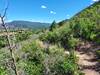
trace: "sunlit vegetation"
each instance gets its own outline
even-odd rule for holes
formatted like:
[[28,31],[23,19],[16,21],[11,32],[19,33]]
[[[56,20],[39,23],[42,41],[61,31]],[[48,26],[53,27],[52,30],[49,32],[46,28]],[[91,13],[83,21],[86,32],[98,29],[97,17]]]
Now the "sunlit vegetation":
[[74,53],[73,50],[70,55],[66,55],[63,48],[58,47],[57,45],[53,45],[47,48],[45,47],[41,41],[37,40],[35,41],[34,41],[30,43],[27,46],[27,44],[23,46],[22,51],[23,52],[24,52],[23,58],[24,66],[24,70],[26,74],[34,75],[32,74],[39,75],[67,75],[65,74],[74,75],[80,75],[81,73],[78,69],[77,63],[75,62],[77,62],[77,58]]
[[[12,39],[13,36],[12,35],[10,37],[14,42],[19,44],[19,45],[16,51],[15,49],[14,56],[15,54],[17,68],[19,75],[85,75],[81,72],[80,67],[77,63],[79,59],[78,58],[76,55],[75,51],[78,46],[79,48],[79,44],[83,42],[83,41],[90,42],[91,42],[97,46],[99,46],[100,44],[100,6],[99,2],[85,9],[81,12],[77,14],[69,20],[65,20],[58,23],[57,23],[54,21],[51,25],[49,29],[46,29],[38,30],[34,32],[29,30],[15,31],[15,35],[14,37],[17,39]],[[1,49],[0,50],[0,75],[14,75],[14,73],[11,68],[13,68],[9,52],[6,47],[8,46],[6,39],[6,36],[0,36],[0,48],[3,48]],[[96,53],[98,57],[99,60],[100,58],[100,50],[97,50]],[[33,37],[35,37],[34,35],[40,36],[35,38]]]
[[[26,40],[30,38],[30,35],[32,35],[33,31],[27,31],[26,29],[25,31],[21,30],[20,31],[9,32],[10,37],[13,38],[12,40],[17,43],[17,42],[19,42],[24,40]],[[0,48],[2,48],[4,47],[7,46],[6,34],[3,34],[0,36]],[[16,34],[13,36],[13,34]],[[5,31],[4,33],[6,33]],[[13,38],[13,37],[15,37]],[[14,38],[16,38],[14,39]],[[11,33],[11,34],[10,33]]]
[[[73,17],[69,20],[67,21],[63,21],[63,24],[62,23],[62,22],[61,22],[57,24],[56,25],[54,21],[52,24],[53,24],[50,29],[52,29],[54,30],[42,35],[40,38],[42,40],[48,41],[52,43],[61,43],[61,46],[63,43],[66,47],[67,43],[72,42],[68,40],[72,39],[70,40],[75,40],[75,39],[77,40],[81,38],[82,39],[92,41],[97,43],[100,44],[100,23],[99,19],[100,21],[100,17],[99,13],[100,15],[99,9],[100,11],[100,6],[99,2],[97,3],[96,3],[90,7],[89,7],[86,9],[85,9],[81,12]],[[59,27],[60,25],[61,23],[61,27]],[[56,26],[57,25],[59,26]]]

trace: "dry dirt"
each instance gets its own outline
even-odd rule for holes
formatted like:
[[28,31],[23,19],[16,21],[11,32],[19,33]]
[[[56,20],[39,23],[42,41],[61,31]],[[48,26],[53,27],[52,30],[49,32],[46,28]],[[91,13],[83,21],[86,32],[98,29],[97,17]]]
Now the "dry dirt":
[[77,51],[76,53],[79,58],[78,65],[80,65],[80,67],[82,70],[82,72],[86,75],[100,75],[100,73],[96,71],[93,67],[96,67],[94,66],[98,63],[95,59],[94,61],[95,57],[95,55],[91,52],[90,54],[82,53],[84,52],[79,52]]

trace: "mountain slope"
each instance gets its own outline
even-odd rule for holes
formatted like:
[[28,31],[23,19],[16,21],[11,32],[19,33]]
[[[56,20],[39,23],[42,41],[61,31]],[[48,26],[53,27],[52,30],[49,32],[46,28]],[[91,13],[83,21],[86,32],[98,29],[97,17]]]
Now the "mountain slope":
[[85,23],[86,24],[88,24],[84,21],[88,20],[89,22],[89,23],[99,26],[100,29],[100,1],[99,1],[97,2],[85,9],[80,12],[70,19],[70,21],[74,21],[75,23],[80,22],[83,20]]
[[[87,33],[91,33],[92,34],[91,32],[93,31],[93,35],[94,34],[98,34],[99,37],[100,35],[100,1],[97,2],[90,6],[78,13],[70,19],[66,21],[63,22],[62,20],[63,24],[64,25],[60,25],[60,23],[57,23],[62,27],[58,28],[57,28],[53,31],[62,31],[62,29],[70,27],[68,28],[72,28],[73,31],[74,29],[74,33],[76,33],[80,32],[80,34],[78,35],[82,36],[83,34],[83,37],[89,38],[90,34],[87,34]],[[86,34],[83,33],[81,32],[86,32]],[[85,36],[88,35],[87,37]]]
[[[68,23],[70,23],[72,25],[72,24],[75,24],[81,21],[82,20],[85,22],[85,19],[88,19],[89,20],[89,23],[91,21],[91,23],[94,23],[96,25],[98,24],[99,27],[100,27],[100,1],[99,1],[93,4],[94,4],[79,12],[79,13],[76,14],[75,16],[74,16],[69,20],[68,21],[65,21],[65,23],[63,24],[64,25]],[[73,22],[75,22],[73,23]],[[67,22],[67,23],[66,23]],[[86,24],[86,23],[85,24]]]

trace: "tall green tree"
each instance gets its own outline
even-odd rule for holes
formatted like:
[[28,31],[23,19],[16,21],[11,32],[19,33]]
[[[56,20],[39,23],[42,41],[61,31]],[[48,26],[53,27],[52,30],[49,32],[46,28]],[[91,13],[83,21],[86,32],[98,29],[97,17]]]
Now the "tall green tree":
[[54,20],[51,25],[49,30],[52,31],[53,31],[54,27],[55,29],[57,24],[56,21]]

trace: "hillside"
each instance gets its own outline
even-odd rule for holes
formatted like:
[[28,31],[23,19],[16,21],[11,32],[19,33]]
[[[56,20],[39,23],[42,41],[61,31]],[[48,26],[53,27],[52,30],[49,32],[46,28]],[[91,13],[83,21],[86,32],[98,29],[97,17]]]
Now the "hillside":
[[[68,23],[71,24],[71,25],[74,24],[74,25],[80,22],[84,21],[86,25],[86,22],[85,21],[88,20],[90,24],[91,23],[91,24],[98,25],[100,27],[100,1],[99,1],[95,3],[94,4],[82,10],[83,10],[76,14],[75,16],[72,17],[69,21],[65,21],[65,23],[63,25],[67,24]],[[62,21],[62,22],[64,22]],[[66,23],[66,22],[68,22]]]
[[24,21],[13,21],[6,24],[11,28],[15,27],[16,28],[25,28],[38,29],[48,28],[50,25],[49,23],[44,23],[36,22]]
[[97,2],[83,10],[74,16],[70,19],[70,22],[74,22],[75,24],[79,23],[83,21],[86,23],[84,24],[88,24],[89,23],[97,26],[98,31],[99,30],[100,30],[99,28],[98,30],[99,27],[100,28],[100,1]]
[[49,30],[50,31],[45,33],[39,38],[43,41],[49,42],[49,43],[54,45],[55,44],[59,46],[64,48],[65,50],[69,51],[69,52],[74,50],[76,53],[76,54],[79,58],[78,64],[80,68],[81,71],[86,75],[100,75],[100,71],[99,66],[100,68],[100,62],[97,61],[100,61],[100,1],[99,1],[90,6],[78,13],[70,19],[66,21],[66,20],[56,24],[57,23],[53,22]]
[[[49,32],[50,34],[54,34],[55,36],[56,37],[57,37],[56,41],[61,39],[61,37],[68,33],[71,34],[72,32],[73,36],[78,37],[79,37],[89,40],[95,40],[95,38],[99,39],[100,35],[100,1],[97,2],[90,6],[78,13],[70,19],[69,20],[65,20],[60,22],[57,24],[55,25],[57,26],[52,29],[54,30]],[[60,33],[59,34],[59,35],[56,34]],[[52,36],[53,38],[55,37],[53,36]],[[98,42],[100,42],[99,40]]]

